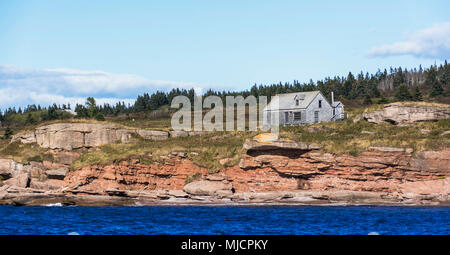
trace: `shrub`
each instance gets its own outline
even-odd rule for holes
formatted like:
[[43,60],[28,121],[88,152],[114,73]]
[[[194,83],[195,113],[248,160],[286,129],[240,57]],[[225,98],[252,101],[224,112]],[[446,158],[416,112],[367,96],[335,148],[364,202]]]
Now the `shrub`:
[[98,121],[105,121],[105,118],[103,114],[99,113],[95,115],[95,119]]

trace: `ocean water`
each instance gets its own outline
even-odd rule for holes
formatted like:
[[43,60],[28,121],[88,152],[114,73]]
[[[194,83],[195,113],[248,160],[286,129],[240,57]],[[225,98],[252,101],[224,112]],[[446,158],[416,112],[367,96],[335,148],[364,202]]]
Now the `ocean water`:
[[339,235],[354,234],[362,235],[373,234],[389,235],[400,234],[450,234],[450,207],[411,207],[357,206],[252,206],[195,206],[121,207],[26,207],[0,206],[0,234],[4,235],[15,234],[58,234],[62,235],[73,234],[87,235],[94,234],[108,235],[113,234],[233,234],[335,234]]

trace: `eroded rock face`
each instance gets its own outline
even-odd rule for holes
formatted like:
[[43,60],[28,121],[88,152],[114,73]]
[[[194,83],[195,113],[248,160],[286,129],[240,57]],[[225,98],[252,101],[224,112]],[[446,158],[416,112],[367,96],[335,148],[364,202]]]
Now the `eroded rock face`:
[[35,131],[23,134],[18,134],[13,137],[12,142],[17,141],[24,143],[35,143],[44,148],[69,150],[94,147],[117,142],[128,142],[135,133],[145,139],[158,140],[163,140],[168,138],[168,132],[148,130],[140,130],[126,129],[118,126],[107,124],[83,123],[57,123],[37,128]]
[[[30,162],[27,166],[10,159],[0,159],[0,175],[4,181],[3,184],[8,187],[23,188],[34,188],[46,190],[54,190],[62,188],[64,176],[67,169],[55,169],[53,168],[61,166],[57,164],[48,164],[37,162]],[[49,179],[55,179],[55,181],[49,181]]]
[[232,185],[227,181],[202,180],[198,181],[195,181],[188,184],[184,186],[183,191],[189,194],[199,196],[214,196],[217,194],[223,194],[223,192],[227,192],[232,193]]
[[[357,156],[345,155],[336,156],[332,154],[319,152],[310,152],[299,154],[295,157],[286,155],[270,155],[270,153],[259,155],[245,155],[240,165],[241,169],[256,175],[255,171],[268,174],[273,170],[285,179],[282,183],[291,184],[287,188],[294,189],[294,181],[288,182],[289,178],[296,177],[300,188],[304,186],[313,190],[342,190],[388,192],[401,192],[400,184],[412,182],[421,182],[450,177],[450,148],[442,151],[426,151],[414,156],[410,153],[400,151],[386,152],[364,152]],[[252,184],[248,186],[244,185],[236,186],[245,189],[252,188]],[[260,184],[264,183],[261,178]],[[276,178],[272,176],[269,180]]]
[[60,169],[50,170],[45,171],[45,175],[46,174],[48,179],[64,180],[65,177],[68,171],[68,169],[66,168],[58,168]]
[[5,184],[11,186],[22,188],[26,188],[29,187],[30,181],[30,174],[29,172],[21,171],[18,175],[5,181]]
[[128,190],[182,190],[188,175],[199,173],[203,175],[207,175],[207,170],[196,165],[185,159],[177,158],[167,164],[143,164],[135,162],[124,161],[119,164],[115,164],[104,166],[88,166],[77,170],[69,171],[65,179],[65,186],[71,190],[84,191],[94,191],[100,193],[104,193],[104,191],[109,189]]
[[396,103],[386,105],[382,110],[363,114],[363,118],[370,122],[379,123],[387,122],[395,124],[408,122],[429,121],[434,121],[447,118],[450,118],[450,108],[446,108],[426,106],[407,106]]
[[[400,203],[450,204],[450,148],[439,151],[426,151],[413,154],[413,150],[388,147],[375,147],[356,156],[346,154],[336,155],[312,149],[308,146],[270,144],[271,150],[259,144],[252,143],[238,166],[226,167],[215,174],[209,174],[206,168],[195,165],[184,152],[175,152],[165,156],[165,163],[144,164],[135,159],[103,166],[94,165],[68,171],[59,164],[32,162],[26,166],[10,160],[0,160],[0,173],[5,179],[0,187],[0,204],[5,203],[24,205],[31,205],[51,201],[57,201],[67,204],[91,205],[108,204],[150,204],[165,201],[194,201],[199,203],[219,201],[254,202],[285,202],[318,203],[337,202],[360,203]],[[195,174],[196,180],[186,184]]]
[[11,159],[0,159],[0,176],[4,179],[8,179],[17,176],[19,172],[23,169],[23,165],[18,163]]
[[320,149],[320,146],[312,144],[297,143],[297,142],[289,140],[279,140],[263,142],[251,139],[247,139],[244,144],[243,146],[245,150],[252,151],[264,151],[281,149],[288,150],[301,150],[305,151],[314,150]]

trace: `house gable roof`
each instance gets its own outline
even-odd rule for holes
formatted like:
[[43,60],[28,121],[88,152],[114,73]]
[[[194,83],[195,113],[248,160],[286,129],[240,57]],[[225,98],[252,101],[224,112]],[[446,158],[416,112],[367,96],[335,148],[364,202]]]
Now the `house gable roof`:
[[[275,110],[298,109],[306,109],[309,105],[320,92],[321,91],[312,91],[310,92],[299,92],[295,93],[277,94],[276,97],[273,97],[270,103],[266,106],[265,110]],[[296,100],[299,100],[299,105],[296,105]]]

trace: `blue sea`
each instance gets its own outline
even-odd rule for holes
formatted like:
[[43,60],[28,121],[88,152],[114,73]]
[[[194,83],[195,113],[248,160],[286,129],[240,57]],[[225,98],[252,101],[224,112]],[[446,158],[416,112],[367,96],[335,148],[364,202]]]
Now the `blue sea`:
[[321,234],[334,234],[341,235],[354,234],[361,235],[376,234],[385,235],[408,234],[450,234],[450,207],[395,207],[373,206],[245,206],[168,206],[142,207],[26,207],[0,206],[0,235],[21,234],[55,234],[59,235],[76,234],[85,235],[98,234],[102,235],[121,234],[143,234],[147,235],[164,234],[290,234],[300,235]]

